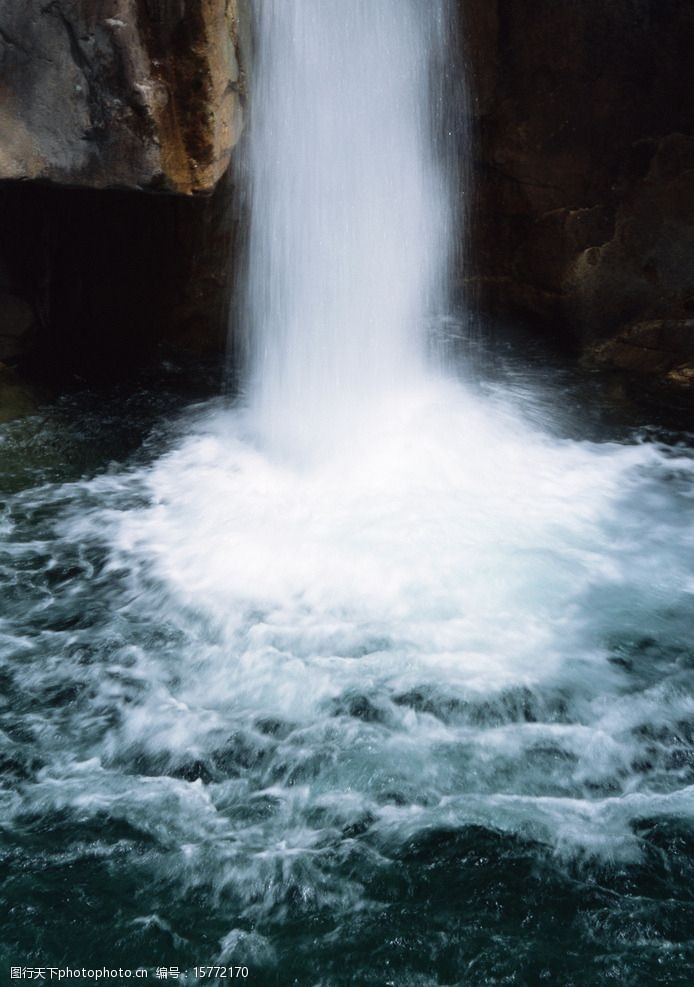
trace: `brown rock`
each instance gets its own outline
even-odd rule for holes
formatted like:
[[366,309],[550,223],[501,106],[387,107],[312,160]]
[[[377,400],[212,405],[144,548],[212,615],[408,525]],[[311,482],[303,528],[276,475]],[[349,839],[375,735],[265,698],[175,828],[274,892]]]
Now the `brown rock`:
[[234,0],[0,0],[0,179],[39,179],[72,186],[142,188],[185,193],[210,192],[226,169],[241,128],[242,77],[238,57],[239,21]]
[[[670,328],[694,312],[694,121],[690,95],[694,86],[694,6],[687,0],[577,0],[568,4],[554,0],[460,0],[461,42],[465,48],[472,94],[470,122],[474,137],[474,208],[471,215],[470,277],[483,309],[526,317],[568,345],[588,350],[635,324],[655,320]],[[653,372],[660,372],[652,348],[640,360],[654,359]]]
[[694,387],[694,364],[690,364],[675,368],[667,374],[667,380],[672,383],[681,387],[685,387],[689,388]]
[[689,366],[694,364],[694,319],[684,320],[652,320],[629,326],[613,338],[594,347],[592,355],[596,362],[619,369],[641,374],[667,375],[669,379],[680,383],[688,381]]
[[[227,332],[232,273],[232,247],[237,221],[232,195],[231,152],[241,132],[244,79],[239,58],[247,26],[239,13],[245,0],[0,0],[0,361],[83,375],[126,368],[168,348],[218,353],[223,350]],[[141,195],[141,190],[177,195]]]

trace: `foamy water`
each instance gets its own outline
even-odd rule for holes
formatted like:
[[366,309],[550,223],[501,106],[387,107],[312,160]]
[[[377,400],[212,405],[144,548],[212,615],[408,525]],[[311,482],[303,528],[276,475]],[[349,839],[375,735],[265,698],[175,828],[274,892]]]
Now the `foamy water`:
[[[328,801],[342,824],[367,810],[392,839],[444,821],[461,827],[473,821],[520,832],[565,848],[617,855],[639,853],[630,825],[649,806],[690,813],[692,792],[674,772],[641,769],[643,743],[633,736],[647,708],[669,726],[691,717],[694,701],[666,678],[637,691],[614,644],[648,638],[690,607],[692,531],[687,522],[692,465],[689,455],[666,457],[656,446],[564,442],[533,430],[496,403],[470,398],[456,382],[432,380],[418,392],[390,396],[374,426],[316,466],[269,455],[246,437],[249,416],[242,411],[203,417],[191,435],[142,476],[150,507],[72,520],[64,535],[78,541],[108,530],[116,569],[132,569],[134,606],[175,625],[188,641],[179,659],[143,657],[142,677],[158,684],[142,702],[121,711],[119,728],[105,743],[113,757],[135,747],[155,759],[211,758],[237,729],[264,748],[262,723],[276,723],[286,735],[254,782],[294,808],[296,788],[302,787],[303,813]],[[273,823],[273,839],[283,842],[287,818],[281,811]],[[643,526],[643,506],[661,521]]]
[[[682,907],[676,924],[659,896],[678,902],[688,885],[680,849],[694,810],[691,750],[692,456],[686,448],[562,439],[525,422],[516,407],[433,377],[417,389],[385,395],[376,424],[355,429],[350,445],[312,463],[269,452],[258,443],[248,411],[201,408],[186,416],[150,462],[100,469],[92,479],[34,486],[7,497],[1,572],[5,605],[0,644],[7,701],[0,724],[7,785],[0,815],[11,844],[3,936],[15,953],[29,928],[52,958],[86,950],[94,958],[157,954],[193,965],[199,955],[250,964],[263,983],[274,983],[289,963],[300,983],[380,983],[386,956],[404,979],[415,961],[396,947],[420,927],[432,969],[443,971],[453,942],[493,980],[493,970],[522,961],[487,944],[500,920],[494,909],[557,893],[575,916],[566,932],[591,959],[594,977],[681,968]],[[546,933],[523,931],[520,917],[510,932],[539,964]],[[45,912],[40,888],[75,888],[63,911]],[[117,908],[106,929],[90,916],[109,901]],[[546,967],[569,978],[570,953],[564,952]],[[15,917],[23,899],[36,909],[28,922]],[[84,930],[78,945],[65,924],[77,919]],[[457,982],[432,973],[420,983]]]

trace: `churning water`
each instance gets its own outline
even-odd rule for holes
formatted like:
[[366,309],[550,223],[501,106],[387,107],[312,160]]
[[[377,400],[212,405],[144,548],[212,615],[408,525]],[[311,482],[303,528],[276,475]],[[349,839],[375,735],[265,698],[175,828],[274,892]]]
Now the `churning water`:
[[232,410],[204,401],[175,417],[163,391],[90,405],[88,395],[4,428],[0,651],[4,704],[0,712],[2,897],[0,961],[6,964],[248,964],[253,984],[283,985],[690,984],[693,922],[694,702],[692,695],[692,453],[689,441],[621,428],[596,435],[577,406],[597,394],[583,384],[542,392],[534,375],[514,368],[476,385],[426,366],[424,326],[441,301],[448,249],[445,182],[431,153],[430,72],[445,37],[445,8],[413,0],[263,0],[256,5],[257,66],[253,83],[251,231],[247,309],[254,353],[247,399]]

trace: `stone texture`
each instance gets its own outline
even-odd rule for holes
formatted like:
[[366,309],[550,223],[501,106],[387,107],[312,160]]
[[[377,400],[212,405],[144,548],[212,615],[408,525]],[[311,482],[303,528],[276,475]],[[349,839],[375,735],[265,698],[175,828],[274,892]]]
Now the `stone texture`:
[[652,320],[639,323],[622,330],[614,337],[596,346],[592,352],[593,359],[599,363],[640,374],[653,374],[664,375],[674,383],[689,386],[694,382],[694,319],[675,320]]
[[227,334],[237,219],[229,161],[241,132],[244,83],[240,55],[248,29],[241,0],[0,0],[0,362],[65,375],[122,372],[161,351],[222,352]]
[[[691,99],[694,81],[694,4],[683,0],[460,0],[461,41],[469,68],[471,124],[475,137],[474,204],[470,217],[471,249],[466,287],[486,310],[526,318],[568,345],[607,359],[610,349],[600,348],[607,339],[635,339],[630,326],[657,322],[663,327],[657,350],[678,359],[679,337],[674,328],[694,312],[694,112]],[[648,346],[632,368],[659,374],[663,363]]]
[[[207,351],[223,347],[228,315],[232,248],[239,220],[228,184],[220,183],[241,128],[244,81],[239,54],[247,50],[242,0],[0,0],[0,179],[35,179],[0,188],[0,359],[15,363],[33,349],[46,362],[81,372],[169,344]],[[466,111],[475,140],[472,207],[467,208],[471,245],[461,269],[461,286],[488,311],[521,317],[600,362],[684,384],[694,375],[689,326],[694,314],[694,3],[681,0],[459,0],[460,45],[468,67],[470,100],[451,99],[450,118]],[[112,188],[183,193],[187,198],[115,192]],[[110,191],[79,191],[62,185]]]
[[231,150],[240,133],[243,80],[238,57],[239,27],[236,0],[0,0],[0,179],[39,179],[72,186],[141,188],[182,193],[210,192],[228,166]]

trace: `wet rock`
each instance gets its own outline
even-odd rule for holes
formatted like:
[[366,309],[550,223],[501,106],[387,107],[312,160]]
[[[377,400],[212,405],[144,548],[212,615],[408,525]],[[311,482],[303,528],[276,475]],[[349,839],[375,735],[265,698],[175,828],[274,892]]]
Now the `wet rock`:
[[238,57],[239,21],[236,0],[22,0],[0,0],[0,179],[40,179],[74,186],[144,188],[186,193],[210,192],[226,169],[240,132],[243,80]]
[[672,383],[682,387],[694,388],[694,365],[684,365],[671,370],[667,375],[667,380]]
[[[685,0],[616,0],[608,4],[598,0],[556,3],[551,0],[460,0],[461,43],[466,53],[472,92],[470,122],[475,137],[474,204],[470,218],[472,249],[467,287],[486,311],[524,317],[567,345],[589,352],[640,323],[659,319],[667,331],[694,311],[694,124],[690,95],[694,84],[694,7]],[[644,348],[639,361],[643,372],[661,373],[660,351]]]
[[[222,352],[227,334],[236,216],[232,204],[231,154],[241,132],[244,83],[240,52],[247,29],[240,0],[0,0],[0,360],[61,375],[126,372],[165,349],[211,354]],[[176,195],[140,195],[141,190]]]
[[615,337],[595,347],[592,354],[596,362],[633,373],[662,375],[674,383],[689,386],[694,382],[694,319],[684,320],[653,320],[635,324],[622,331]]

